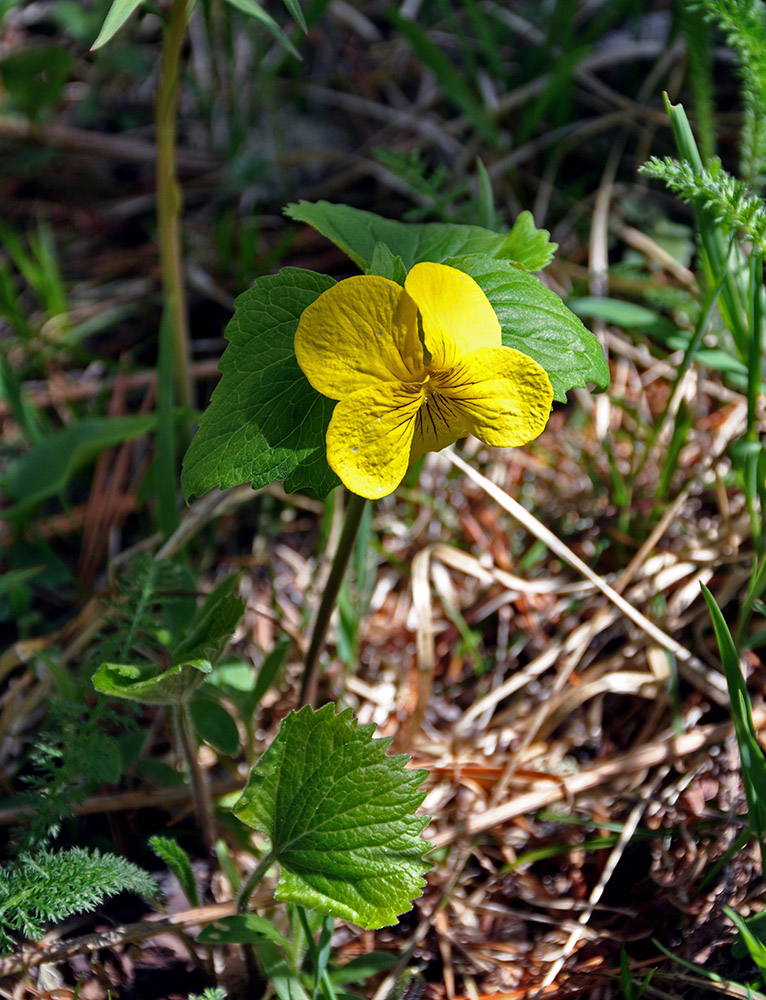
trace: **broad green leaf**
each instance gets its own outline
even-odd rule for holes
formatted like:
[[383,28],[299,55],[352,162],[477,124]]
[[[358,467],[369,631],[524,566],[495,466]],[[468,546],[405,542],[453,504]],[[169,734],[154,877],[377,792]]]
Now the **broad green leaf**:
[[473,255],[446,262],[472,276],[483,289],[496,312],[502,328],[503,344],[521,351],[536,360],[547,372],[557,400],[566,401],[565,393],[571,388],[591,382],[603,390],[609,383],[609,371],[603,351],[597,340],[556,294],[545,287],[535,275],[518,269],[507,263],[481,255]]
[[510,232],[506,238],[503,257],[521,265],[528,270],[533,271],[541,270],[548,266],[554,257],[558,245],[549,241],[550,233],[546,230],[540,230],[536,228],[532,213],[524,210],[517,218]]
[[658,313],[639,304],[603,297],[594,297],[587,296],[580,298],[573,298],[568,301],[568,306],[579,316],[587,318],[597,318],[626,329],[635,328],[642,329],[654,325],[660,317]]
[[226,709],[216,701],[196,693],[189,703],[189,711],[195,729],[200,738],[220,752],[228,756],[234,756],[239,752],[240,746],[239,735],[235,721]]
[[145,0],[114,0],[99,33],[91,48],[92,51],[98,49],[112,39],[130,17]]
[[186,497],[199,496],[215,486],[224,488],[250,481],[255,489],[281,479],[288,491],[302,490],[322,498],[340,482],[327,465],[325,435],[335,402],[314,391],[296,363],[293,342],[301,312],[335,281],[331,278],[306,270],[287,268],[276,275],[263,277],[235,301],[236,311],[225,332],[229,342],[220,364],[222,376],[184,460],[182,484]]
[[391,952],[371,952],[357,956],[341,966],[330,967],[329,978],[334,985],[343,985],[354,982],[363,982],[371,977],[396,965],[398,960],[398,955]]
[[[544,239],[547,246],[548,233],[535,230],[538,236],[532,237],[531,222],[523,221],[520,230],[514,234],[516,227],[508,234],[500,234],[475,226],[441,223],[403,223],[350,207],[322,201],[314,203],[301,201],[287,206],[284,211],[292,219],[312,226],[333,242],[365,272],[370,271],[377,242],[385,244],[394,257],[400,257],[407,271],[419,261],[443,262],[450,258],[476,254],[513,261],[525,267],[524,260],[529,259],[538,266]],[[524,259],[516,261],[513,253],[519,253]],[[550,252],[555,251],[555,244],[550,244]]]
[[406,276],[406,270],[400,257],[395,257],[386,244],[379,242],[375,246],[368,273],[392,280],[403,286]]
[[231,944],[247,944],[265,940],[269,940],[279,944],[289,950],[290,946],[286,939],[269,921],[252,913],[245,913],[221,918],[203,928],[197,938],[198,942],[208,944],[226,943]]
[[422,858],[429,845],[419,836],[428,819],[414,815],[425,794],[418,790],[428,772],[404,769],[408,755],[386,756],[389,739],[372,739],[373,725],[359,727],[348,709],[336,715],[331,704],[315,712],[309,705],[285,718],[275,739],[253,770],[245,790],[233,809],[241,820],[269,835],[273,854],[282,869],[275,896],[372,929],[395,923],[398,915],[411,909],[411,901],[422,892],[424,874],[432,866]]
[[245,606],[242,600],[231,593],[237,583],[237,575],[232,575],[220,583],[210,594],[195,615],[186,638],[173,648],[170,654],[173,663],[198,662],[216,663],[222,654],[227,649],[231,638],[244,613]]
[[233,6],[260,23],[269,31],[278,42],[282,45],[298,60],[302,60],[301,55],[272,16],[255,0],[226,0]]
[[26,455],[10,463],[2,482],[8,495],[19,501],[15,507],[3,513],[7,517],[22,513],[38,502],[61,491],[81,467],[89,462],[105,449],[148,433],[154,428],[156,421],[153,414],[109,418],[90,418],[77,421],[61,431],[47,438]]
[[143,704],[175,704],[187,698],[202,681],[211,668],[209,663],[175,665],[161,673],[152,672],[153,668],[147,665],[104,663],[99,666],[92,678],[93,686],[100,692],[107,695],[137,701]]

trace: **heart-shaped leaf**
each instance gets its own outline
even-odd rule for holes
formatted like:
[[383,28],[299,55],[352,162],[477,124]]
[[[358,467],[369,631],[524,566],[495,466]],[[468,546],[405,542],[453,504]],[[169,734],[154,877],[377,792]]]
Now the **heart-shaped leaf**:
[[251,772],[248,785],[233,810],[242,821],[267,834],[281,871],[276,897],[348,920],[370,930],[395,923],[398,915],[407,911],[424,886],[423,874],[432,866],[422,858],[429,845],[419,836],[428,819],[414,814],[425,796],[419,789],[428,772],[405,769],[408,755],[386,756],[389,739],[372,739],[373,725],[359,727],[348,709],[336,715],[330,704],[317,711],[308,706],[286,717],[275,740]]
[[236,311],[225,332],[229,343],[220,363],[222,376],[183,461],[182,485],[186,496],[199,496],[215,486],[224,488],[250,481],[255,489],[283,479],[287,491],[302,490],[323,497],[340,482],[326,463],[325,435],[335,403],[314,390],[299,367],[294,353],[294,335],[302,311],[333,283],[333,279],[308,270],[285,268],[279,274],[262,277],[235,301]]
[[291,219],[311,225],[340,248],[366,273],[371,270],[377,244],[385,244],[392,256],[401,258],[406,270],[421,261],[444,262],[447,258],[475,254],[483,254],[493,258],[511,260],[524,267],[539,269],[549,262],[558,245],[549,243],[549,232],[535,229],[530,213],[522,213],[510,233],[499,233],[477,226],[446,223],[406,223],[389,219],[348,206],[321,201],[315,203],[301,201],[287,206],[284,211]]
[[548,374],[556,400],[566,401],[566,391],[590,382],[603,389],[609,383],[609,372],[604,352],[596,338],[554,292],[544,286],[535,275],[519,269],[504,261],[478,254],[451,259],[445,262],[472,276],[485,292],[500,321],[503,344],[523,352],[538,362]]
[[152,665],[143,665],[112,663],[105,663],[100,665],[94,674],[92,680],[94,687],[103,694],[137,701],[143,704],[175,704],[186,699],[204,679],[205,674],[211,671],[210,663],[198,664],[177,664],[158,675]]

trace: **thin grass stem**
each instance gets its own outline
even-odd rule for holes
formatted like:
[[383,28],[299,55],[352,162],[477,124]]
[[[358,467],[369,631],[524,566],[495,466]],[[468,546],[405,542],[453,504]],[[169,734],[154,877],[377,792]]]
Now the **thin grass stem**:
[[204,845],[207,852],[211,851],[215,842],[215,833],[209,793],[206,780],[198,761],[196,745],[187,708],[182,701],[172,707],[174,723],[180,749],[189,774],[190,785]]
[[236,905],[237,914],[246,912],[252,893],[264,877],[269,868],[273,865],[275,859],[273,854],[270,850],[261,860],[242,885],[237,896]]
[[313,704],[316,694],[318,679],[319,658],[325,643],[330,621],[345,574],[368,500],[349,492],[342,531],[334,556],[330,572],[320,603],[314,624],[308,651],[305,658],[300,699],[300,705]]
[[170,309],[175,383],[178,403],[184,407],[192,404],[187,304],[183,270],[180,217],[182,204],[182,195],[177,176],[176,151],[177,117],[180,88],[180,60],[191,0],[173,0],[168,13],[164,31],[159,85],[155,102],[155,123],[157,144],[156,171],[158,240],[163,292]]

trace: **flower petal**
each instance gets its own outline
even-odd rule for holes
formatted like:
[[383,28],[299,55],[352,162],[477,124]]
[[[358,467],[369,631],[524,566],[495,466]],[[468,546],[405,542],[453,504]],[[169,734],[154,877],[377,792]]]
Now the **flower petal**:
[[411,299],[398,284],[378,276],[354,276],[340,282],[321,294],[301,315],[295,335],[295,349],[298,363],[311,384],[317,391],[332,399],[340,399],[364,387],[383,382],[409,382],[423,377],[423,350],[418,338],[416,308]]
[[413,462],[426,453],[440,450],[471,432],[465,416],[457,403],[445,394],[435,390],[433,380],[427,386],[427,397],[417,414],[410,460]]
[[549,419],[553,393],[548,377],[544,369],[530,357],[512,348],[502,347],[475,351],[465,356],[460,363],[451,369],[432,375],[432,380],[463,416],[469,431],[490,446],[517,446],[525,444],[539,435]]
[[381,382],[364,388],[341,400],[335,407],[327,432],[327,458],[330,465],[350,491],[367,498],[376,499],[388,495],[399,485],[408,468],[416,418],[423,400],[424,392],[422,383]]
[[493,308],[483,291],[473,278],[454,268],[441,264],[424,262],[415,265],[406,276],[405,288],[416,304],[421,315],[425,346],[432,356],[431,367],[437,369],[453,367],[468,351],[501,346],[501,327]]

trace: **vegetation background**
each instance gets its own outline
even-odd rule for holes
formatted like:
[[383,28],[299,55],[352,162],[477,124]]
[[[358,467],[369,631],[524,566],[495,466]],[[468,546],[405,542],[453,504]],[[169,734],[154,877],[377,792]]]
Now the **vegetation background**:
[[[756,238],[718,211],[700,225],[700,194],[691,208],[637,170],[652,156],[679,155],[662,93],[687,108],[705,164],[715,155],[758,196],[764,179],[741,137],[758,136],[766,94],[764,5],[727,0],[706,5],[630,0],[305,1],[305,34],[287,6],[240,1],[198,0],[182,51],[177,153],[191,354],[191,407],[203,408],[214,385],[234,298],[258,277],[290,264],[345,277],[350,262],[325,239],[281,214],[287,201],[329,199],[402,220],[466,222],[503,230],[526,209],[560,246],[542,279],[591,325],[611,359],[612,385],[603,396],[575,390],[530,447],[496,452],[467,440],[458,450],[475,474],[439,454],[365,518],[323,662],[319,702],[340,701],[430,771],[425,804],[434,863],[424,896],[396,927],[373,932],[338,924],[331,941],[336,964],[356,959],[355,995],[454,998],[761,996],[758,941],[733,950],[734,918],[756,916],[764,903],[757,798],[745,793],[760,765],[757,746],[743,781],[722,659],[700,585],[707,584],[731,626],[753,704],[754,732],[765,726],[762,605],[761,296]],[[208,783],[214,804],[229,801],[297,698],[309,625],[340,530],[343,502],[241,487],[182,507],[176,479],[190,411],[168,409],[168,367],[157,363],[163,302],[157,246],[154,115],[166,5],[146,3],[109,44],[90,52],[110,5],[106,0],[0,0],[0,477],[0,633],[0,828],[7,867],[0,883],[0,914],[9,955],[0,959],[0,996],[171,998],[212,987],[203,949],[178,932],[220,919],[250,855],[243,829],[220,804],[207,831],[193,815],[193,781]],[[195,605],[233,574],[245,609],[229,652],[194,701],[188,784],[166,706],[131,706],[96,694],[90,680],[100,663],[163,658]],[[139,897],[124,895],[82,914],[121,886],[149,894],[137,870],[92,874],[103,890],[73,906],[52,899],[21,920],[18,887],[51,882],[57,849],[112,853],[156,874],[173,917],[152,924]],[[723,279],[697,245],[724,218],[720,232],[742,248],[726,273],[741,287],[751,259],[749,339],[739,340]],[[631,619],[507,508],[503,494],[516,498],[640,614]],[[223,997],[254,981],[238,946],[208,946]]]

